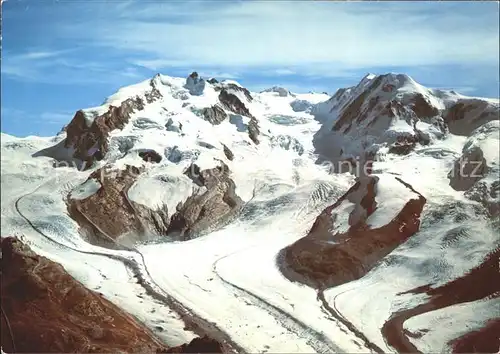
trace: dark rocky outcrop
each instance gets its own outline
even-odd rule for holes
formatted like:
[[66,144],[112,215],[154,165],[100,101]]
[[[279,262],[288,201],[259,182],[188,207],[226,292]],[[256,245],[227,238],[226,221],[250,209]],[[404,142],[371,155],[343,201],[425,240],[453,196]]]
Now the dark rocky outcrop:
[[408,105],[410,109],[414,112],[415,116],[421,119],[423,119],[438,116],[440,113],[439,109],[435,107],[420,93],[415,93],[411,99]]
[[452,106],[448,110],[443,113],[444,120],[448,126],[450,133],[460,135],[468,135],[477,128],[491,121],[500,119],[499,105],[494,105],[484,100],[472,98],[465,98],[459,100]]
[[82,235],[91,243],[106,247],[114,248],[120,245],[128,246],[138,241],[145,241],[154,235],[165,235],[169,223],[168,212],[166,204],[157,210],[153,210],[132,201],[128,197],[128,191],[143,170],[132,166],[126,166],[125,170],[116,170],[105,167],[95,171],[88,178],[95,179],[101,183],[101,188],[94,194],[84,199],[72,199],[70,196],[67,200],[69,215],[80,224]]
[[16,238],[9,237],[1,239],[1,303],[2,307],[1,326],[1,348],[4,353],[66,353],[70,352],[89,353],[223,353],[222,344],[206,336],[194,339],[189,343],[169,348],[152,334],[146,327],[98,293],[88,289],[67,273],[61,265],[37,254]]
[[[385,225],[372,229],[366,222],[367,218],[377,210],[376,187],[379,182],[378,177],[372,176],[365,176],[358,179],[357,183],[333,205],[327,208],[319,215],[307,236],[303,238],[281,251],[279,265],[284,275],[292,281],[298,281],[321,290],[361,278],[384,257],[418,231],[420,224],[420,215],[427,199],[415,192],[411,186],[396,178],[401,183],[413,192],[415,197],[409,200],[392,220]],[[345,200],[354,203],[355,207],[349,215],[347,231],[335,232],[337,215],[336,211]]]
[[256,144],[258,145],[260,143],[259,138],[260,130],[258,122],[256,118],[252,116],[248,125],[248,131],[250,139]]
[[[257,119],[253,116],[245,105],[235,94],[231,93],[227,88],[223,88],[219,95],[219,100],[225,108],[232,112],[236,113],[240,115],[245,116],[250,118],[250,122],[248,124],[248,131],[250,139],[256,144],[259,144],[259,139],[258,137],[260,133],[259,125]],[[230,84],[242,91],[247,95],[247,90],[246,89],[233,84]],[[247,100],[253,99],[248,92]]]
[[331,130],[338,131],[343,127],[350,124],[355,120],[358,122],[362,121],[367,114],[370,109],[362,110],[363,105],[370,94],[375,91],[383,80],[383,76],[379,76],[371,82],[368,88],[364,91],[346,107],[342,111],[342,113],[339,117],[334,125]]
[[474,131],[466,142],[462,150],[462,155],[455,161],[453,166],[448,175],[450,182],[450,186],[456,190],[463,191],[465,196],[470,199],[480,203],[484,206],[492,217],[500,216],[500,168],[498,160],[500,131],[500,126],[499,121],[492,121],[483,125]]
[[228,114],[226,113],[222,107],[217,104],[213,106],[206,108],[203,109],[202,112],[204,119],[214,125],[217,125],[221,123],[228,118]]
[[67,137],[65,141],[65,148],[75,147],[74,157],[84,160],[88,160],[93,161],[95,152],[99,151],[101,155],[105,155],[108,149],[108,142],[107,138],[110,132],[116,129],[123,129],[128,122],[131,116],[134,111],[144,109],[144,102],[141,98],[137,97],[124,100],[119,107],[110,106],[108,111],[100,116],[95,117],[90,127],[87,126],[86,113],[80,110],[69,124],[67,130]]
[[227,222],[236,215],[243,205],[243,201],[235,192],[236,187],[234,182],[229,176],[229,167],[220,161],[221,165],[211,169],[201,170],[196,164],[192,164],[185,173],[189,177],[201,188],[198,189],[182,203],[178,204],[176,212],[172,215],[169,227],[167,231],[169,236],[175,239],[186,240],[194,238]]
[[415,147],[418,141],[416,136],[408,135],[402,135],[398,136],[397,141],[390,146],[388,152],[393,154],[402,155],[406,155],[410,153]]
[[150,81],[150,90],[146,91],[144,95],[148,104],[151,103],[155,102],[157,100],[162,98],[162,96],[155,83],[158,78],[159,78],[159,74],[156,74],[154,78]]
[[211,84],[216,84],[220,82],[218,80],[214,78],[211,78],[206,81]]
[[139,155],[144,161],[149,162],[160,163],[162,159],[161,155],[155,151],[153,150],[147,150],[145,151],[141,151],[140,150]]
[[249,110],[241,100],[235,94],[231,93],[225,88],[220,91],[219,100],[225,108],[235,113],[245,116],[249,117],[253,117]]
[[203,93],[206,84],[204,79],[200,78],[197,72],[193,72],[187,77],[185,86],[189,91],[191,95],[200,95]]
[[469,148],[465,148],[461,157],[455,161],[454,165],[451,171],[449,172],[448,177],[450,181],[450,186],[454,189],[460,191],[468,190],[487,173],[487,164],[483,154],[483,152],[479,146],[473,146]]

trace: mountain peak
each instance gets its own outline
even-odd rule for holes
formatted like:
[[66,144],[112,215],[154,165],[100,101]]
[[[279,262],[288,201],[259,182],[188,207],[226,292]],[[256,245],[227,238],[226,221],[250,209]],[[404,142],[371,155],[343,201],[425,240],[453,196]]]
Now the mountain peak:
[[405,74],[395,73],[386,73],[388,74],[381,75],[384,84],[389,85],[393,85],[397,89],[399,89],[406,86],[410,89],[418,89],[418,87],[422,85],[420,85],[414,80],[409,76]]
[[369,86],[374,82],[384,85],[388,85],[392,86],[393,91],[405,87],[409,90],[411,89],[416,90],[421,86],[414,80],[409,76],[405,74],[397,73],[389,72],[391,73],[380,74],[376,74],[370,73],[366,74],[356,86],[359,89],[363,89]]

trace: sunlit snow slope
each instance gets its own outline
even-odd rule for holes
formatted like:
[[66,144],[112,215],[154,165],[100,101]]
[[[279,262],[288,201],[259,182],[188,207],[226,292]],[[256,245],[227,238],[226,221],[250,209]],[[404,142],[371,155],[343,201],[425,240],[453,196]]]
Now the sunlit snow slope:
[[[413,289],[424,286],[437,288],[466,275],[500,248],[498,229],[498,131],[498,101],[466,97],[454,93],[428,89],[404,75],[368,75],[355,87],[339,90],[332,98],[324,94],[296,94],[278,86],[256,94],[231,81],[203,80],[195,72],[186,79],[160,75],[133,86],[123,88],[98,107],[81,110],[58,136],[17,138],[2,133],[2,235],[23,235],[35,251],[60,263],[77,279],[104,295],[148,325],[166,344],[177,345],[206,332],[241,352],[350,352],[418,350],[452,352],[452,341],[500,317],[499,286],[483,297],[471,296],[407,316],[399,324],[388,320],[427,302],[434,296]],[[314,245],[313,261],[323,261],[323,253],[342,244],[362,244],[366,233],[384,252],[349,247],[346,252],[360,263],[361,272],[333,287],[314,278],[329,279],[337,272],[350,272],[349,266],[339,263],[320,275],[291,262],[290,271],[301,275],[295,279],[284,270],[284,249]],[[451,175],[460,156],[479,162],[478,178]],[[338,164],[355,167],[365,161],[370,161],[369,177],[345,172]],[[405,220],[403,213],[410,200],[421,200],[422,211]],[[386,240],[379,235],[399,228],[402,238]],[[415,229],[405,233],[408,220],[414,221]]]

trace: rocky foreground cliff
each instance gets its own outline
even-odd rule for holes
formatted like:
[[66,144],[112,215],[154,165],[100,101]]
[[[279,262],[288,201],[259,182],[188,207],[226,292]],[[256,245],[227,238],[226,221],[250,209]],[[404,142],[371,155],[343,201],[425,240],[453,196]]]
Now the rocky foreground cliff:
[[33,252],[30,247],[15,238],[8,237],[1,240],[1,302],[2,306],[1,333],[1,349],[7,353],[65,353],[69,352],[90,353],[114,353],[118,352],[139,353],[187,353],[198,352],[211,353],[222,352],[222,348],[217,342],[206,337],[196,338],[190,343],[177,347],[169,348],[154,336],[149,330],[130,315],[107,300],[101,294],[86,288],[66,272],[62,266]]

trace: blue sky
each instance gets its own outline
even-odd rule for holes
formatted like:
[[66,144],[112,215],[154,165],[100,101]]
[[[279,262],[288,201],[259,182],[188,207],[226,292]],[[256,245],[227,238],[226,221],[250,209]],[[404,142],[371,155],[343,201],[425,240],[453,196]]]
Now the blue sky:
[[76,110],[100,104],[120,87],[143,80],[157,73],[185,77],[194,69],[203,75],[235,79],[252,90],[260,90],[275,84],[282,85],[295,92],[326,91],[333,94],[337,88],[354,85],[367,73],[405,72],[423,85],[439,88],[452,88],[466,95],[499,97],[499,6],[497,2],[334,2],[225,0],[209,1],[27,0],[2,0],[2,132],[20,136],[33,135],[54,135],[70,120]]

